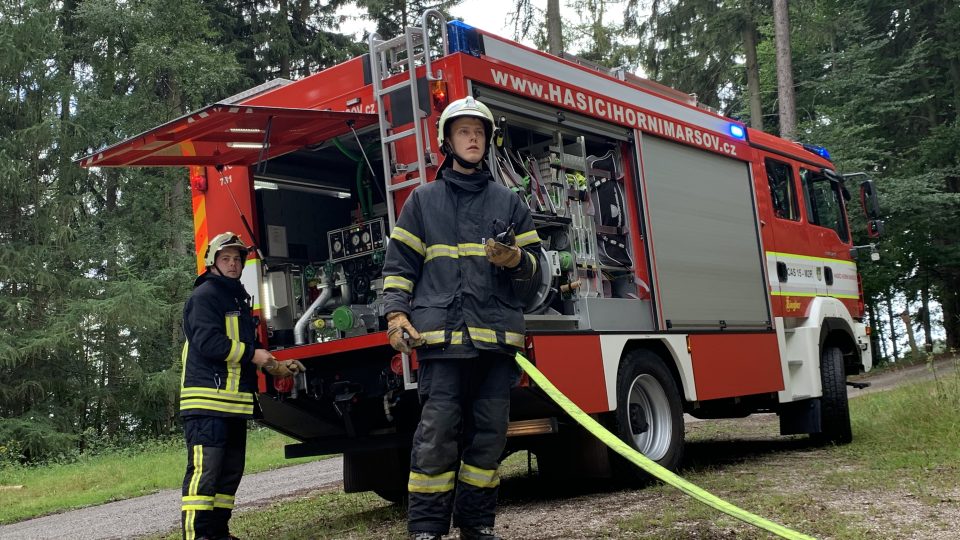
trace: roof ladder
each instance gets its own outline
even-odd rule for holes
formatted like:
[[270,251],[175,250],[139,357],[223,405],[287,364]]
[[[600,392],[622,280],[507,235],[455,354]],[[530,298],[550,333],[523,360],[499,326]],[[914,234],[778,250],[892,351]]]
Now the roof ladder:
[[[417,66],[422,62],[426,69],[427,81],[440,80],[440,72],[434,73],[431,68],[429,23],[431,16],[439,21],[442,34],[442,51],[447,51],[446,20],[437,9],[429,9],[422,14],[420,27],[407,27],[403,35],[383,41],[378,34],[372,33],[369,37],[371,75],[379,122],[387,200],[387,212],[390,232],[396,223],[395,192],[426,183],[429,144],[425,141],[427,112],[420,109],[416,71]],[[385,106],[385,96],[406,87],[410,89],[410,100],[414,122],[412,127],[398,131],[391,120]],[[417,152],[417,162],[407,164],[398,162],[395,143],[409,137],[415,137]],[[385,86],[384,82],[398,73],[406,72],[407,78]],[[430,165],[435,165],[434,157],[430,156]],[[396,182],[399,177],[404,179]]]

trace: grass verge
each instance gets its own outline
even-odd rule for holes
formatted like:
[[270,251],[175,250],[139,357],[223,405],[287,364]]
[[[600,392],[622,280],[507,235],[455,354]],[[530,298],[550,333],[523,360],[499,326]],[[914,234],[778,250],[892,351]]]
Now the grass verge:
[[[85,456],[72,463],[25,467],[19,466],[0,468],[0,500],[0,525],[56,512],[149,494],[164,489],[176,488],[181,485],[186,464],[186,456],[183,441],[172,439],[167,441],[159,441],[153,446],[137,453],[120,449],[91,456]],[[282,447],[294,440],[266,429],[256,428],[249,432],[246,469],[247,474],[308,461],[315,458],[285,460]]]

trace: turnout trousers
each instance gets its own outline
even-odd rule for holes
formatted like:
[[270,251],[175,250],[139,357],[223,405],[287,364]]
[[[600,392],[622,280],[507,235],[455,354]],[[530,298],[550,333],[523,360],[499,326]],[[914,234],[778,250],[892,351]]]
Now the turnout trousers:
[[243,475],[245,462],[247,419],[239,417],[228,417],[195,415],[183,417],[187,454],[187,467],[182,490],[182,531],[184,540],[192,540],[206,537],[212,539],[229,537],[228,523],[234,506],[234,497]]
[[518,381],[519,371],[511,356],[481,351],[479,358],[430,358],[420,364],[418,390],[423,407],[420,422],[414,435],[409,482],[408,531],[448,534],[452,515],[454,527],[492,527],[494,523],[499,482],[498,467],[505,444],[509,416],[510,390]]

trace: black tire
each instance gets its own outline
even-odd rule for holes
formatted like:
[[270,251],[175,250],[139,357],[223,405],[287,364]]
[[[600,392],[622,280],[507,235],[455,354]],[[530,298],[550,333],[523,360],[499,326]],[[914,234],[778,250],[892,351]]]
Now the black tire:
[[344,492],[349,493],[372,491],[383,498],[394,503],[400,503],[406,500],[410,458],[410,447],[369,451],[347,452],[343,453],[343,474]]
[[[682,401],[676,382],[663,360],[651,351],[639,349],[627,354],[622,361],[618,372],[617,385],[617,408],[615,416],[618,436],[632,447],[669,470],[676,471],[682,459],[685,434]],[[642,482],[648,481],[651,477],[616,454],[614,461],[618,470],[628,466],[633,478]]]
[[376,488],[372,491],[382,498],[392,503],[402,505],[406,504],[408,493],[406,489],[396,489]]
[[821,412],[821,432],[813,435],[814,440],[822,444],[849,444],[852,440],[852,430],[850,420],[843,353],[839,348],[832,346],[826,346],[821,353],[821,379],[822,383]]

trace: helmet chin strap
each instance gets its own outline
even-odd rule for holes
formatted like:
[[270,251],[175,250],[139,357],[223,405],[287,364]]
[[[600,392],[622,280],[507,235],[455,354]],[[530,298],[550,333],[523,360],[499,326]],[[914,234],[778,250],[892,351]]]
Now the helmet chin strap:
[[456,154],[452,154],[457,163],[462,167],[468,169],[478,169],[481,167],[482,161],[474,162],[470,162],[462,158]]
[[481,168],[483,162],[486,158],[488,152],[485,150],[483,157],[480,161],[474,162],[468,161],[457,154],[449,143],[445,141],[443,146],[444,154],[451,155],[460,166],[467,169],[472,169],[476,170]]

